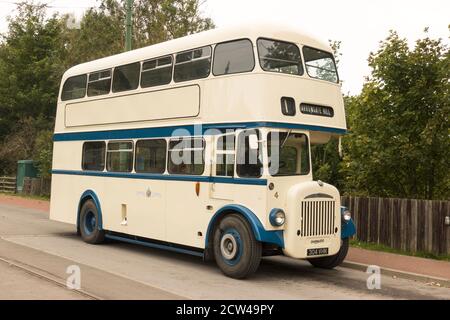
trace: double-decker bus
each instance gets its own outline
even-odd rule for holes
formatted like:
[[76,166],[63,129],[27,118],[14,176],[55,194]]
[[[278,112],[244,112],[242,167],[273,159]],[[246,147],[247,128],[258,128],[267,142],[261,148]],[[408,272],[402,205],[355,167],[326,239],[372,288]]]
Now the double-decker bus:
[[334,186],[312,179],[310,145],[325,143],[346,133],[345,111],[335,62],[329,46],[290,28],[259,25],[211,30],[74,66],[63,74],[57,107],[54,140],[50,219],[75,225],[79,234],[87,243],[98,244],[108,238],[191,254],[215,261],[226,276],[244,278],[256,271],[263,256],[280,254],[297,259],[306,259],[315,267],[332,268],[340,264],[347,254],[349,238],[356,232],[349,212],[340,206],[340,193]]

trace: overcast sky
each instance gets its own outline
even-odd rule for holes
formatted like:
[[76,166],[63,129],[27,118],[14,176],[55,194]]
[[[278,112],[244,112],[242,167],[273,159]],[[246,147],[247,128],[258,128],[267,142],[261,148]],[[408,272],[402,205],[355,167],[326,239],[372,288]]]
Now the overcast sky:
[[[203,14],[212,18],[218,27],[254,21],[267,21],[273,23],[278,22],[291,25],[324,41],[329,39],[342,41],[341,51],[343,55],[339,68],[340,78],[344,81],[343,90],[346,93],[356,94],[360,92],[365,77],[369,74],[370,70],[367,65],[367,58],[370,52],[378,48],[379,41],[385,39],[390,29],[397,30],[401,37],[406,37],[412,46],[415,40],[424,36],[423,29],[429,26],[429,36],[437,38],[442,38],[449,44],[450,0],[343,0],[339,1],[333,0],[310,1],[292,0],[207,0],[202,7]],[[50,0],[44,1],[53,7],[49,11],[71,12],[80,17],[83,11],[90,6],[96,6],[97,0]],[[5,32],[7,28],[6,16],[14,14],[15,0],[0,0],[0,32]]]

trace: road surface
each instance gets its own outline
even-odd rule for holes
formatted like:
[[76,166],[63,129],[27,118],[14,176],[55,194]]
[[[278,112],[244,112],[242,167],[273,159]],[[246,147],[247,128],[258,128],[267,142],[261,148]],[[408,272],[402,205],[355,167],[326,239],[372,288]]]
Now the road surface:
[[[77,236],[73,226],[48,220],[48,213],[32,209],[0,204],[0,299],[217,299],[450,299],[450,289],[413,281],[383,276],[381,278],[381,289],[368,290],[366,283],[368,274],[360,271],[344,268],[338,268],[334,270],[322,270],[313,268],[306,261],[298,261],[282,257],[264,258],[256,275],[249,280],[236,280],[225,277],[213,263],[204,263],[200,258],[118,242],[111,242],[101,245],[88,245]],[[81,290],[68,290],[65,285],[70,274],[66,273],[69,266],[79,266],[81,273]]]

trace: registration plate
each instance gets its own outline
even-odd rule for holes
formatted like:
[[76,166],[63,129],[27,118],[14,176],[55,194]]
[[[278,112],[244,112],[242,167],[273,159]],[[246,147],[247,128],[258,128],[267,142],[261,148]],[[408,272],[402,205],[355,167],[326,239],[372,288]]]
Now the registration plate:
[[328,248],[315,248],[313,249],[307,249],[307,256],[313,256],[324,255],[328,254]]

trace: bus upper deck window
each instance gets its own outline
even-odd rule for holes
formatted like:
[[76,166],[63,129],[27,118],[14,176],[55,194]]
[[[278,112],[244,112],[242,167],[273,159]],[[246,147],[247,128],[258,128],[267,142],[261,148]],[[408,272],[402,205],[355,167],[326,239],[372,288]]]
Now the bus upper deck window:
[[176,58],[174,72],[174,81],[177,82],[187,81],[197,79],[205,78],[209,76],[211,67],[211,47],[209,46],[204,47],[176,54]]
[[245,39],[216,44],[214,54],[213,73],[215,76],[252,71],[255,65],[252,42],[247,39]]
[[129,64],[117,67],[114,70],[112,92],[119,92],[137,89],[139,84],[140,65],[139,61],[135,63]]
[[86,93],[86,89],[87,75],[83,74],[85,75],[81,75],[68,78],[65,82],[63,86],[61,97],[62,102],[63,101],[82,98],[85,97]]
[[338,76],[334,59],[331,53],[308,47],[304,46],[303,49],[303,54],[304,56],[306,69],[309,76],[315,78],[332,82],[338,83]]
[[283,73],[297,75],[303,75],[303,70],[299,48],[296,44],[287,42],[265,39],[258,39],[257,44],[260,63],[262,69],[266,71]]
[[142,66],[141,79],[141,87],[144,88],[149,87],[170,84],[172,77],[172,67],[173,63],[172,60],[172,56],[168,56],[162,58],[145,61]]
[[110,70],[105,70],[97,72],[91,73],[90,72],[89,77],[87,93],[88,96],[95,96],[100,95],[107,94],[110,92],[111,88],[111,70],[109,69]]

